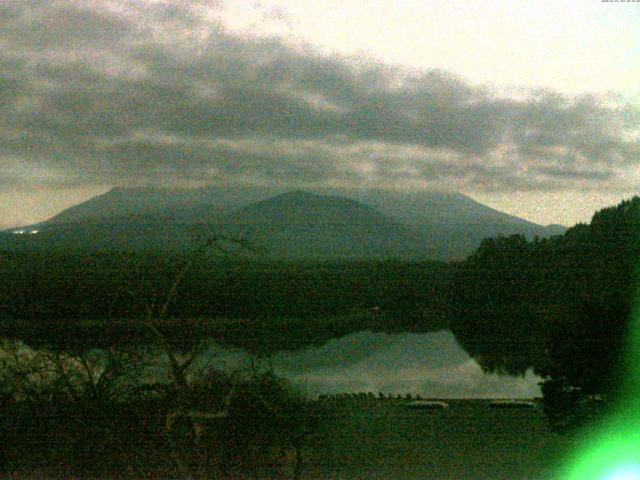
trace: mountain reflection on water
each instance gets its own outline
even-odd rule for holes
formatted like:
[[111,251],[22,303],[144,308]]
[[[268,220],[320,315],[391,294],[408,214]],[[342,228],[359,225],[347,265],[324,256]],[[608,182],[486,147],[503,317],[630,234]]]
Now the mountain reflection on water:
[[[542,396],[538,384],[541,379],[530,371],[523,377],[516,377],[484,373],[479,366],[460,346],[450,331],[442,331],[418,334],[391,334],[363,331],[328,341],[325,345],[294,351],[281,352],[266,358],[257,358],[240,349],[224,348],[212,340],[197,355],[190,369],[194,373],[212,370],[222,370],[230,373],[246,371],[252,368],[272,368],[276,374],[285,378],[312,397],[322,394],[361,392],[420,395],[429,398],[530,398]],[[138,384],[171,382],[168,358],[157,349],[145,347],[143,366],[126,381]],[[18,348],[18,357],[11,357],[3,350],[0,360],[18,359],[26,365],[38,353],[23,345]],[[101,370],[107,360],[107,351],[94,350],[90,353],[94,368]],[[72,361],[73,368],[83,377],[82,368]]]
[[[329,341],[324,345],[291,352],[282,352],[262,361],[273,367],[276,373],[288,379],[312,395],[346,392],[382,392],[386,394],[419,394],[424,397],[441,398],[529,398],[541,396],[538,383],[541,379],[530,371],[522,378],[484,373],[476,362],[466,354],[450,331],[443,330],[424,334],[389,334],[364,331]],[[212,345],[205,356],[226,369],[239,368],[250,361],[249,356],[240,350],[226,350]]]

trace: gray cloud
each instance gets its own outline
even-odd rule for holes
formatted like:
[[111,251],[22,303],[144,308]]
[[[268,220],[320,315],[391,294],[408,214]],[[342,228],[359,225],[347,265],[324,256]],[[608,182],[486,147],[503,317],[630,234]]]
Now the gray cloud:
[[251,39],[231,35],[208,12],[215,11],[217,2],[197,1],[167,4],[150,1],[107,0],[103,2],[52,0],[48,2],[6,2],[0,8],[0,154],[6,167],[0,188],[31,176],[33,183],[69,180],[69,184],[144,183],[155,180],[213,182],[231,178],[239,182],[306,184],[369,182],[375,184],[413,181],[497,191],[615,187],[624,183],[622,172],[639,164],[640,155],[637,134],[640,124],[638,108],[617,105],[609,98],[587,97],[571,98],[547,91],[532,91],[520,99],[505,97],[441,71],[415,72],[354,59],[327,56],[271,38]]

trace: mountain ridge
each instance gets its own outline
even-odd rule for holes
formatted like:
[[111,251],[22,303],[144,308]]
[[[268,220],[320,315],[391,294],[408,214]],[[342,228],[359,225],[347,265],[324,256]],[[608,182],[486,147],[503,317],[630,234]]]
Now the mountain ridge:
[[[146,244],[155,248],[172,248],[172,237],[178,249],[189,245],[187,231],[196,227],[201,231],[214,230],[233,236],[252,239],[266,246],[276,257],[293,258],[380,258],[457,260],[468,256],[485,237],[521,233],[529,238],[550,236],[564,232],[564,227],[544,227],[486,206],[465,195],[455,192],[395,192],[378,190],[346,191],[325,189],[316,191],[300,190],[282,191],[268,188],[249,190],[215,187],[195,189],[180,189],[149,187],[136,188],[116,187],[107,192],[65,210],[45,221],[25,228],[38,229],[42,234],[22,240],[23,246],[46,248],[47,237],[51,245],[73,247],[72,238],[87,248],[142,248]],[[4,236],[3,245],[21,242],[12,242]],[[88,236],[96,237],[94,245]]]

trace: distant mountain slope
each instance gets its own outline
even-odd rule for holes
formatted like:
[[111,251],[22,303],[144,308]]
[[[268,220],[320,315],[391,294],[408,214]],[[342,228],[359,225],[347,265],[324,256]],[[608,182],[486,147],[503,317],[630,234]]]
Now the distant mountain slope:
[[495,228],[517,226],[537,233],[545,231],[549,227],[549,233],[563,233],[567,229],[559,225],[544,227],[521,218],[499,211],[480,203],[465,195],[457,192],[424,191],[416,192],[401,192],[386,190],[366,190],[345,192],[344,195],[358,200],[407,225],[490,225]]
[[[25,227],[25,235],[0,234],[0,247],[5,249],[57,251],[130,251],[163,250],[179,252],[198,244],[199,238],[212,232],[214,224],[218,225],[227,212],[222,208],[208,203],[208,198],[201,190],[189,189],[146,188],[114,188],[109,191],[65,210],[46,221]],[[37,235],[28,233],[37,230]]]
[[347,198],[314,194],[295,190],[266,200],[254,203],[235,212],[226,219],[225,227],[231,234],[239,234],[273,256],[291,258],[428,258],[429,247],[415,232],[371,207]]
[[91,221],[95,223],[110,222],[115,219],[142,218],[160,219],[182,223],[206,221],[211,215],[218,216],[244,206],[252,202],[273,196],[280,191],[265,189],[244,189],[212,187],[196,189],[149,187],[115,187],[107,192],[65,210],[42,223],[48,224],[59,223],[86,222]]
[[482,239],[502,235],[523,234],[530,240],[537,236],[543,238],[564,233],[568,229],[560,225],[542,226],[492,208],[482,204],[465,195],[455,192],[424,191],[420,192],[399,192],[384,190],[364,190],[357,192],[349,192],[352,196],[406,225],[411,226],[417,234],[431,242],[433,258],[442,259],[463,259],[478,247]]
[[46,221],[26,228],[39,230],[37,235],[17,235],[0,234],[0,249],[38,249],[125,250],[156,249],[181,250],[194,245],[194,238],[207,232],[221,232],[253,241],[271,256],[293,258],[429,258],[441,260],[461,259],[473,252],[485,237],[523,233],[527,238],[542,237],[563,233],[566,229],[561,226],[544,227],[490,208],[460,193],[423,192],[413,193],[376,190],[358,191],[323,190],[322,194],[299,191],[283,193],[271,188],[208,187],[203,189],[117,188],[68,209]]
[[360,225],[372,225],[392,223],[399,225],[390,218],[386,217],[371,207],[345,197],[321,195],[298,190],[286,193],[261,201],[253,203],[231,214],[231,220],[244,224],[257,224],[274,223],[293,226],[314,224],[328,226],[345,224]]
[[43,223],[47,224],[85,222],[99,223],[104,222],[112,222],[116,219],[141,218],[148,216],[183,221],[182,216],[192,208],[202,203],[202,196],[199,191],[190,189],[133,188],[114,188],[109,191],[65,210]]
[[25,234],[19,235],[8,232],[0,232],[0,250],[11,251],[34,251],[45,252],[49,251],[74,253],[105,252],[138,252],[159,250],[176,253],[192,249],[201,243],[201,239],[212,231],[207,224],[191,224],[156,222],[145,221],[119,221],[100,223],[91,221],[87,222],[72,222],[39,226],[37,233],[30,234],[28,229]]

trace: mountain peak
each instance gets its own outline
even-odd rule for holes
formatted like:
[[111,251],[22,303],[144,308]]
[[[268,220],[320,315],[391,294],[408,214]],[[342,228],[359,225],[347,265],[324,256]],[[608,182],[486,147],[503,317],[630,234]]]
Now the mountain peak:
[[328,192],[316,192],[300,189],[296,189],[279,194],[266,199],[267,200],[276,200],[281,199],[286,200],[301,201],[324,202],[358,203],[363,203],[347,195],[343,195],[338,193]]
[[271,222],[271,221],[297,223],[322,222],[343,222],[347,223],[360,222],[394,222],[383,215],[373,208],[350,198],[312,193],[301,190],[293,190],[249,205],[234,213],[234,217],[245,221],[249,219],[253,222],[257,220]]

